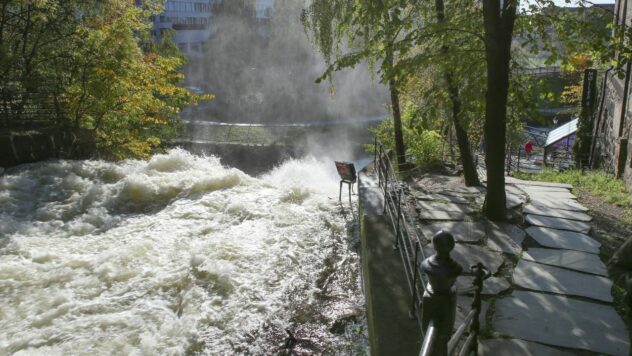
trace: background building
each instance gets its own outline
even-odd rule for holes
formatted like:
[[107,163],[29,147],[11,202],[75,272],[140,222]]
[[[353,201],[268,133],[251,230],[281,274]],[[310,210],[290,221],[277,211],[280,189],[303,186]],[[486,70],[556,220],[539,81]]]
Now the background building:
[[165,35],[165,30],[173,30],[174,34],[173,41],[183,53],[188,57],[194,57],[203,53],[205,46],[213,31],[211,24],[212,8],[215,0],[168,0],[165,4],[165,11],[161,14],[154,17],[154,23],[153,34],[158,39]]
[[[591,167],[600,166],[613,173],[616,177],[624,179],[628,187],[632,189],[632,147],[629,143],[629,139],[632,132],[632,107],[630,103],[631,92],[632,64],[629,60],[623,68],[625,75],[621,77],[611,69],[606,71],[600,98],[593,124],[593,141],[591,147]],[[615,4],[615,23],[628,28],[632,23],[632,0],[617,0]]]
[[[165,30],[173,30],[174,34],[173,40],[184,55],[190,58],[199,57],[205,51],[205,47],[209,39],[217,29],[214,25],[212,19],[214,5],[221,1],[232,1],[230,0],[167,0],[165,3],[165,9],[163,13],[154,17],[153,35],[158,39],[165,35]],[[270,19],[275,0],[253,0],[256,11],[256,18],[260,21],[265,22]]]

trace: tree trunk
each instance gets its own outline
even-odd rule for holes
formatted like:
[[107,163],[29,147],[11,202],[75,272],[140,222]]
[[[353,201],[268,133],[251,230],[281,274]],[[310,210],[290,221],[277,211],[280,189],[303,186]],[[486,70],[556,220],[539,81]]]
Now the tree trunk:
[[[454,72],[449,70],[445,74],[445,78],[449,95],[452,106],[452,121],[454,126],[460,153],[461,163],[463,167],[464,174],[464,178],[466,186],[481,186],[474,162],[470,146],[469,138],[466,130],[463,126],[460,120],[461,110],[461,105],[459,89],[454,79]],[[444,0],[435,0],[435,5],[436,15],[438,23],[443,23],[445,20],[445,9]],[[449,48],[445,45],[441,51],[446,54]]]
[[487,190],[483,212],[486,217],[493,221],[501,221],[506,219],[506,201],[504,167],[505,156],[507,99],[509,86],[509,75],[510,53],[516,10],[516,0],[483,0],[485,48],[487,67],[487,86],[484,131],[486,154],[485,160],[487,169]]
[[389,88],[391,99],[391,103],[394,127],[395,150],[397,157],[397,161],[400,171],[405,169],[406,164],[405,149],[402,126],[401,113],[400,107],[399,92],[397,88],[397,84],[392,74],[394,67],[394,55],[391,44],[389,47],[387,55],[387,60],[390,66],[391,73],[389,83]]
[[460,153],[461,163],[463,167],[464,177],[466,186],[481,186],[480,182],[478,178],[478,174],[474,162],[469,139],[467,132],[460,121],[461,105],[458,88],[454,82],[451,71],[446,74],[446,80],[448,84],[448,90],[452,104],[452,119],[455,129],[455,131]]

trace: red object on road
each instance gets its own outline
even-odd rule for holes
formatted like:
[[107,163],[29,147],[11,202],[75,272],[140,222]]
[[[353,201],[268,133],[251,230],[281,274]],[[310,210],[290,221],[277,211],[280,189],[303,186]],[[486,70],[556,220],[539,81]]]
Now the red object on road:
[[533,145],[531,141],[528,141],[525,145],[525,152],[530,155],[533,150]]

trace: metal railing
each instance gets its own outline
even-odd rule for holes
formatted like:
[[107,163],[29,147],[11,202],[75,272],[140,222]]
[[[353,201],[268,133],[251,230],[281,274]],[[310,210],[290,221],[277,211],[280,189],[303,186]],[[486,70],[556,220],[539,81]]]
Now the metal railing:
[[[480,330],[479,318],[481,310],[481,296],[483,281],[491,275],[481,263],[471,267],[471,271],[475,278],[472,287],[462,292],[474,294],[471,310],[459,327],[453,332],[454,319],[447,323],[443,320],[436,320],[429,316],[435,306],[447,307],[448,314],[456,315],[456,298],[451,288],[455,281],[457,276],[451,281],[450,288],[451,292],[447,294],[433,293],[431,277],[428,270],[424,270],[423,262],[429,260],[421,246],[421,239],[422,233],[417,231],[408,201],[404,186],[392,164],[389,150],[385,150],[383,145],[376,140],[374,142],[374,165],[378,180],[378,185],[384,199],[384,212],[389,219],[395,234],[393,245],[394,250],[398,251],[402,260],[405,275],[410,291],[410,305],[409,316],[418,322],[422,344],[419,356],[434,355],[451,355],[456,354],[458,349],[458,355],[477,355],[478,349],[478,338]],[[433,308],[424,308],[424,302],[433,304]],[[463,340],[467,331],[467,340]],[[423,322],[429,319],[428,324]],[[450,251],[454,245],[453,240]]]
[[384,197],[384,212],[389,218],[395,233],[395,239],[392,247],[400,253],[411,295],[410,317],[421,320],[418,314],[421,301],[427,282],[426,278],[419,263],[427,258],[421,246],[421,241],[417,232],[412,223],[413,219],[409,214],[411,210],[408,204],[406,195],[403,189],[404,185],[400,181],[389,156],[390,152],[385,150],[382,144],[375,141],[374,163],[378,180],[378,185]]

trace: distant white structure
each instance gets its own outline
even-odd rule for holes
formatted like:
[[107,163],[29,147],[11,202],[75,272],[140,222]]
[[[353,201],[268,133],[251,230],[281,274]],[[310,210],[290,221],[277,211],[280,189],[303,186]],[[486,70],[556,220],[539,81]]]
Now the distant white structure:
[[169,0],[165,2],[165,9],[163,13],[154,17],[153,35],[159,40],[163,35],[165,30],[174,30],[175,34],[173,41],[178,47],[182,53],[189,57],[194,57],[203,53],[206,44],[212,33],[211,19],[212,15],[212,7],[216,0]]

